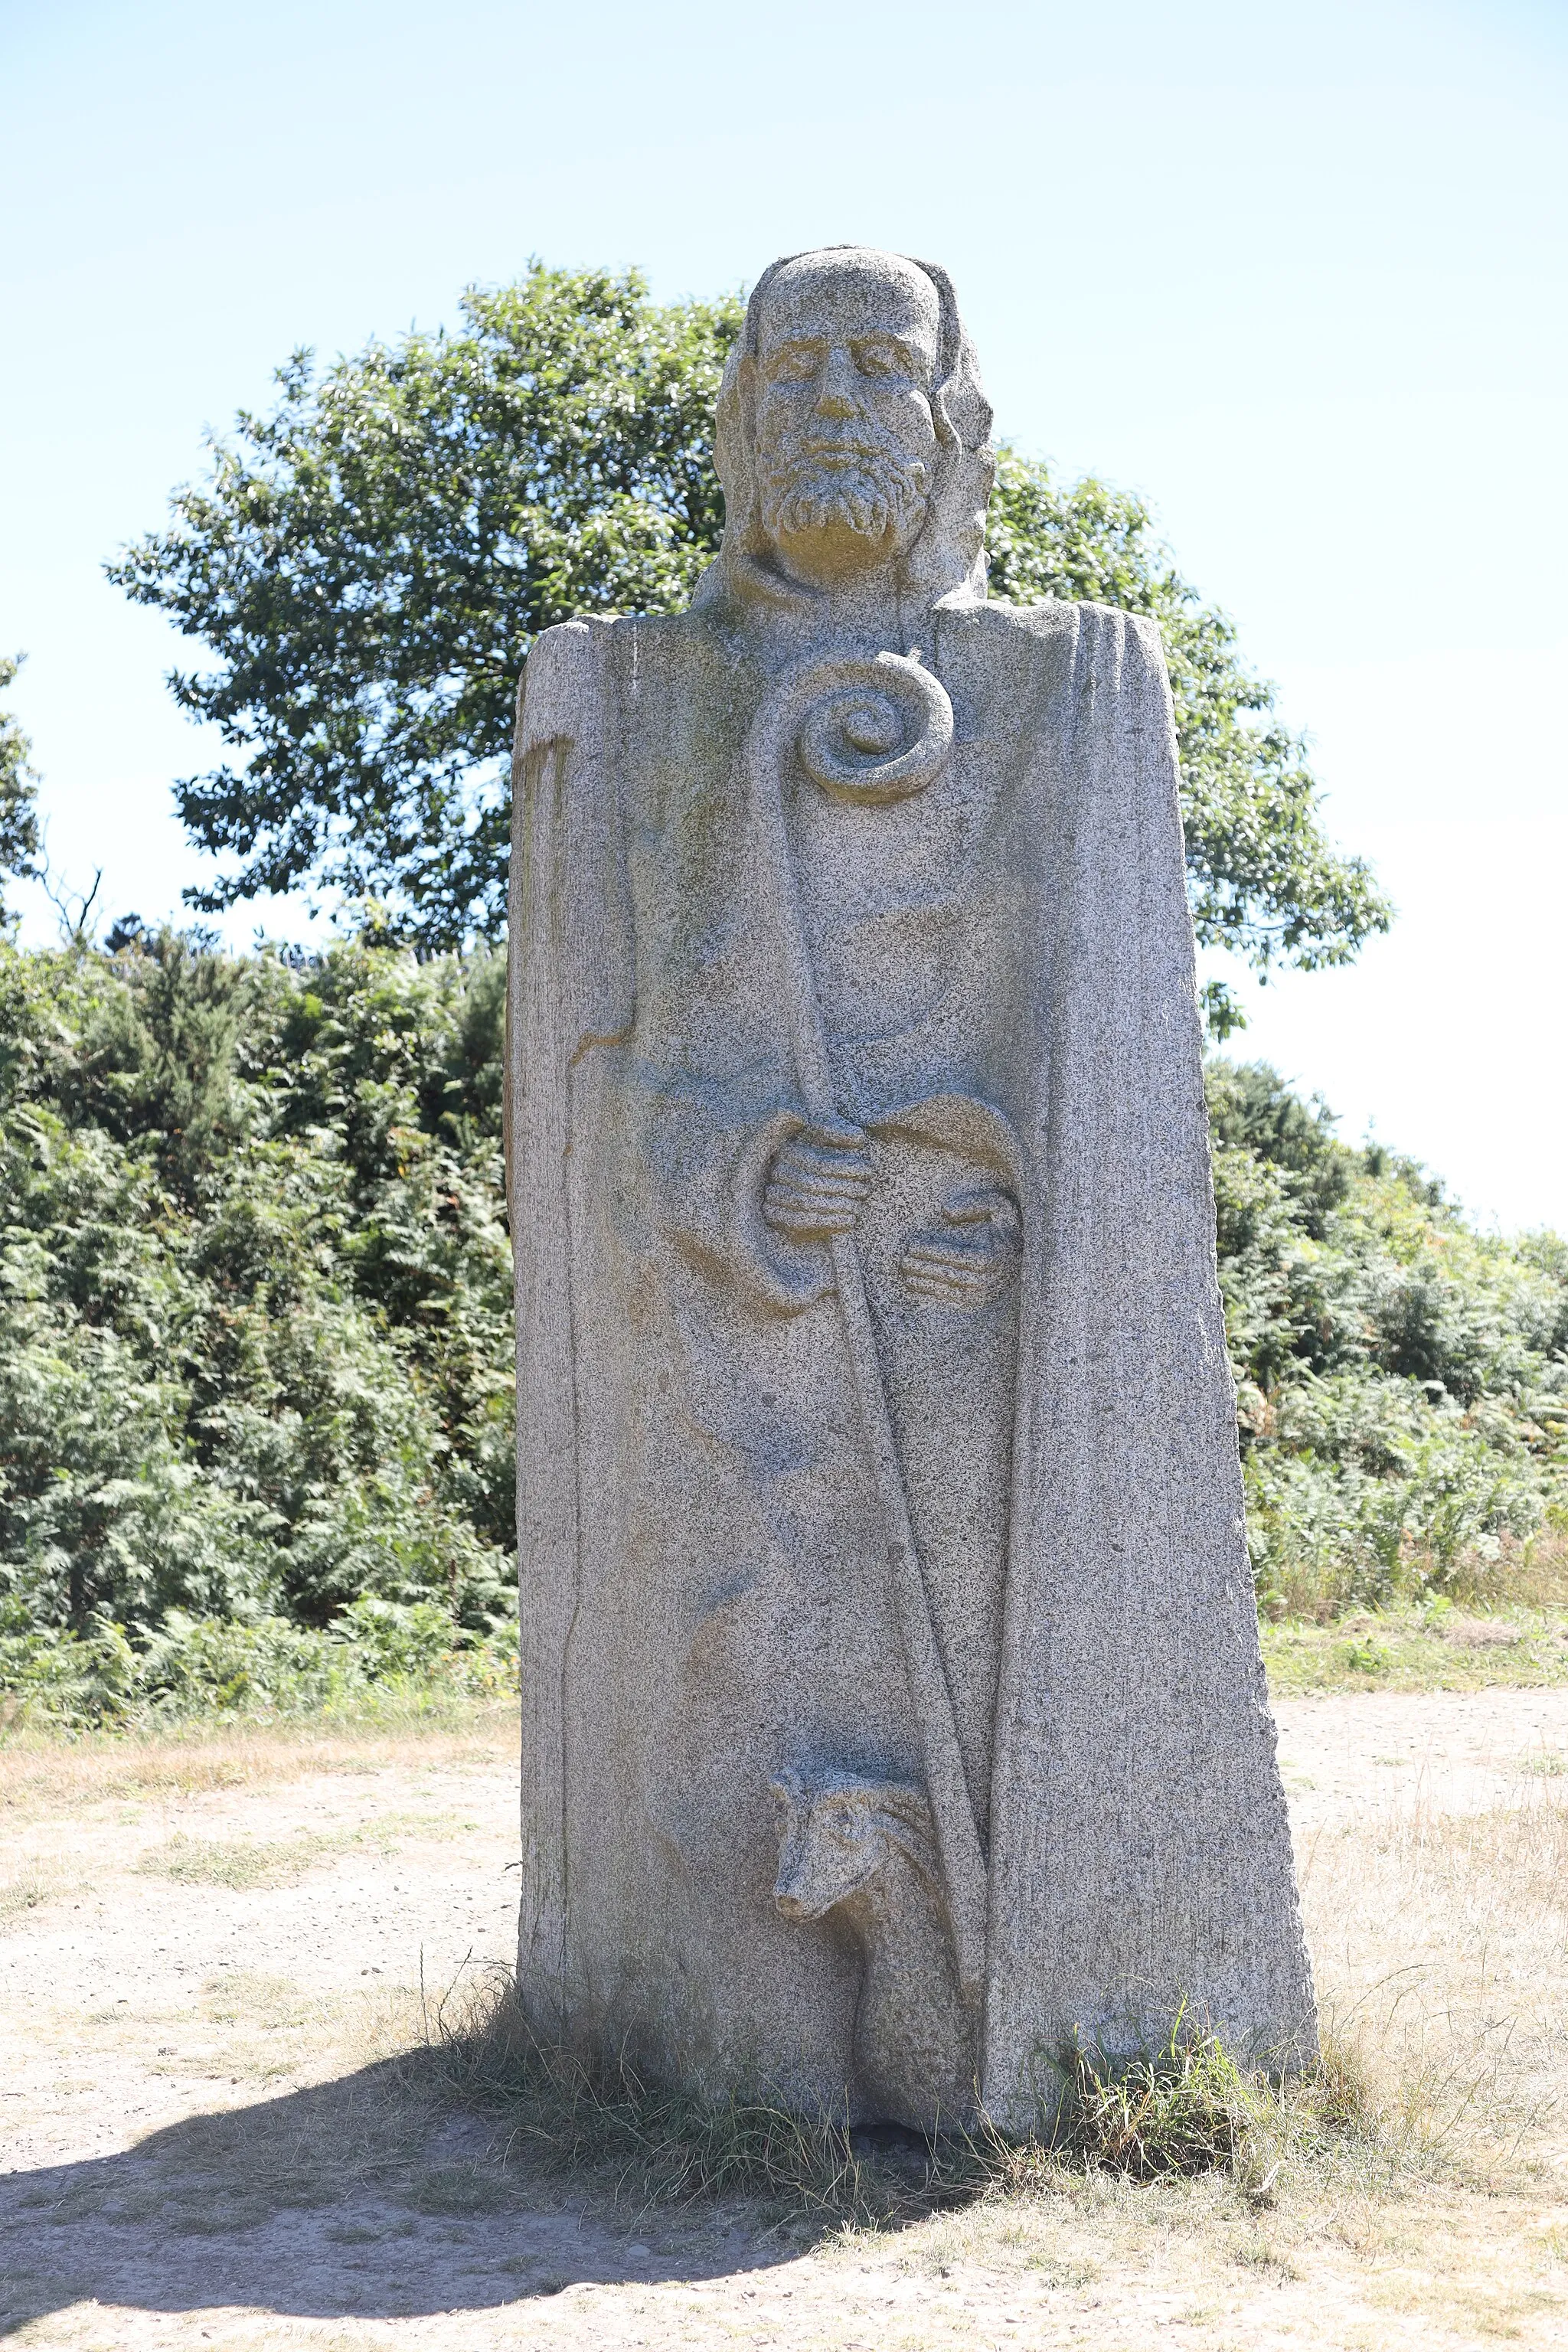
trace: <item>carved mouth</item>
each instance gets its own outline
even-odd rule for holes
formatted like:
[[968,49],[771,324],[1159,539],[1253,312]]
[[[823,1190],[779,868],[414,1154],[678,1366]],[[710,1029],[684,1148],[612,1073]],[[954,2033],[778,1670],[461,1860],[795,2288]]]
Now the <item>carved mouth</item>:
[[803,456],[830,466],[851,466],[869,461],[874,463],[883,461],[889,454],[885,445],[854,441],[835,440],[830,442],[810,442],[798,445]]

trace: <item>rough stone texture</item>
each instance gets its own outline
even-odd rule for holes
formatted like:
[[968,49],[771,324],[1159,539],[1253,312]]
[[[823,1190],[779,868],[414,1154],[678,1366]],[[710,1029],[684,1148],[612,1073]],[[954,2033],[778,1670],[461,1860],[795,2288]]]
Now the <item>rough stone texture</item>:
[[1051,2055],[1078,2037],[1127,2049],[1186,2014],[1261,2056],[1310,2053],[1314,2014],[1252,1606],[1219,1297],[1170,695],[1153,625],[1093,604],[1017,611],[984,597],[990,411],[943,272],[884,254],[835,247],[765,273],[719,401],[727,537],[689,613],[552,629],[530,655],[517,735],[509,1156],[518,1269],[524,1874],[521,1980],[541,2021],[630,2041],[654,2068],[921,2126],[974,2105],[1022,2126],[1052,2097]]

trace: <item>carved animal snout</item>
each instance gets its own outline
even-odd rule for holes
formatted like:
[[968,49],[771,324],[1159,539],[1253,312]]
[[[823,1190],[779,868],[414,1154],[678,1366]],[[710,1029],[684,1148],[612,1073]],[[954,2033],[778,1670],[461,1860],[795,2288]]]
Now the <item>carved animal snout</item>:
[[803,1921],[820,1919],[863,1890],[894,1856],[906,1860],[929,1875],[934,1873],[929,1804],[922,1792],[904,1783],[871,1781],[835,1773],[811,1785],[794,1771],[784,1771],[772,1784],[780,1816],[780,1859],[774,1891],[775,1906],[784,1916]]

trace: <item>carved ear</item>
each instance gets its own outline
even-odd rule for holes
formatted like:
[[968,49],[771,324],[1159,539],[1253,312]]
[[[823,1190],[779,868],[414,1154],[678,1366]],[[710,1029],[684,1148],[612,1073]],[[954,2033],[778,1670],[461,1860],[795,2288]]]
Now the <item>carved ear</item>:
[[745,548],[755,520],[756,489],[752,446],[754,436],[755,364],[743,341],[732,348],[726,361],[717,404],[715,422],[715,465],[725,497],[724,538],[734,551]]
[[888,1843],[902,1851],[908,1859],[927,1879],[939,1885],[942,1883],[937,1853],[931,1839],[897,1816],[887,1814],[882,1819]]
[[922,1790],[895,1783],[876,1791],[874,1809],[887,1843],[897,1846],[924,1874],[936,1880],[940,1873],[933,1838],[929,1801]]
[[770,1784],[782,1830],[804,1807],[806,1800],[805,1785],[800,1775],[787,1768],[781,1770]]

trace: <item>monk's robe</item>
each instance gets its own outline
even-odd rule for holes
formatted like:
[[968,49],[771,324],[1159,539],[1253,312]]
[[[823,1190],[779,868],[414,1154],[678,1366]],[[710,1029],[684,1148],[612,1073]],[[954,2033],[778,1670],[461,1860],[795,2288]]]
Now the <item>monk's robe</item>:
[[[1124,2052],[1186,2022],[1215,2027],[1239,2053],[1289,2064],[1313,2049],[1312,2000],[1256,1628],[1220,1297],[1170,691],[1153,625],[1100,606],[957,602],[932,611],[925,658],[952,701],[953,746],[934,784],[896,803],[838,800],[785,765],[785,847],[840,1116],[866,1132],[874,1177],[856,1241],[908,1507],[984,1872],[984,1985],[952,2062],[997,2119],[1025,2127],[1052,2101],[1053,2061],[1078,2042]],[[871,2119],[879,2101],[855,2080],[855,2015],[870,1959],[840,1919],[781,1916],[776,1787],[824,1777],[920,1788],[925,1751],[888,1566],[888,1544],[828,1249],[771,1230],[762,1202],[773,1154],[809,1123],[790,1019],[778,856],[747,779],[747,734],[784,658],[724,605],[667,618],[568,625],[535,644],[520,703],[512,894],[509,1166],[518,1279],[519,1524],[524,1741],[521,1985],[536,2018],[632,2047],[646,2066],[717,2087],[742,2079]],[[945,1240],[984,1276],[949,1293],[910,1282],[910,1252]]]

